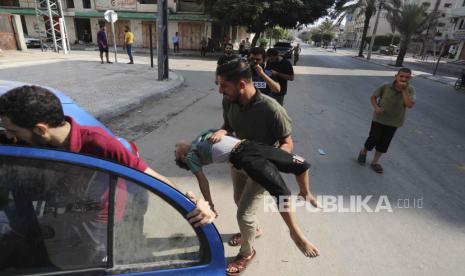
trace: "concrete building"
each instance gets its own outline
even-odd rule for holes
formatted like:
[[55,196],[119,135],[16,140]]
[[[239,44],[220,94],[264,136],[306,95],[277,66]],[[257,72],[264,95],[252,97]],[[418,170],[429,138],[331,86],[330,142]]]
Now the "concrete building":
[[[122,46],[124,39],[124,26],[129,25],[135,36],[134,47],[149,47],[149,26],[152,25],[153,38],[156,42],[156,30],[157,0],[62,0],[70,44],[77,43],[85,43],[96,44],[96,35],[99,29],[99,25],[106,23],[108,33],[111,26],[105,22],[103,14],[107,9],[115,10],[118,14],[118,20],[115,24],[116,44]],[[212,38],[217,48],[223,43],[225,35],[234,43],[248,36],[243,27],[225,27],[213,23],[210,17],[204,13],[203,5],[198,4],[196,0],[168,0],[168,25],[169,47],[172,48],[171,37],[178,31],[180,38],[180,49],[196,50],[200,48],[201,37]],[[0,5],[0,13],[20,14],[24,32],[31,36],[38,36],[40,27],[35,14],[36,0],[1,0]],[[111,44],[113,39],[109,36]]]
[[449,38],[454,40],[456,43],[456,45],[453,45],[453,49],[450,45],[448,50],[451,58],[458,60],[465,60],[465,48],[464,50],[465,44],[465,0],[456,1],[452,9],[449,10],[447,17],[450,18],[450,22],[453,23],[453,28],[450,29],[448,33]]

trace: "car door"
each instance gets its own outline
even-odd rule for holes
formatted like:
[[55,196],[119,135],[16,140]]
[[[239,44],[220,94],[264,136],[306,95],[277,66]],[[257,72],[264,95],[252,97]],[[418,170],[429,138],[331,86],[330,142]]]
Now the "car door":
[[194,204],[177,190],[143,173],[115,163],[93,157],[55,150],[13,146],[0,146],[0,275],[154,275],[224,275],[225,269],[224,250],[220,236],[213,225],[196,228],[192,227],[185,218],[186,214],[195,208]]

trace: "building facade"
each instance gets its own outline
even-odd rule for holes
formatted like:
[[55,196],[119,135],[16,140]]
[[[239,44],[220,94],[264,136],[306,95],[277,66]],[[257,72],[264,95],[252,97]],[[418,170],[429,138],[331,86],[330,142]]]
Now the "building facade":
[[[152,29],[152,37],[156,48],[156,32],[157,0],[62,0],[64,15],[70,43],[91,44],[96,44],[96,37],[100,24],[106,24],[108,33],[111,25],[104,20],[104,11],[109,10],[115,10],[118,15],[118,20],[115,24],[115,34],[117,46],[123,45],[124,39],[124,27],[129,26],[135,37],[134,47],[149,47],[150,36],[149,31],[150,25]],[[203,4],[198,4],[196,0],[168,0],[168,25],[169,47],[172,48],[171,37],[178,31],[180,39],[180,49],[193,50],[200,49],[202,38],[211,38],[219,48],[226,34],[233,43],[248,36],[243,27],[227,27],[219,26],[213,22],[209,16],[204,13]],[[38,21],[35,14],[36,0],[6,0],[0,2],[0,13],[20,14],[24,33],[37,38],[42,27]],[[110,43],[113,44],[113,38],[109,34]]]

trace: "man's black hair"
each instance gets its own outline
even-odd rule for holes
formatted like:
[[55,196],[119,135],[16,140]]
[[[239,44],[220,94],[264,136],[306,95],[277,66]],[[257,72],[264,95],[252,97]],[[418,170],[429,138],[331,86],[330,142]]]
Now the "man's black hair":
[[58,127],[63,125],[65,121],[65,117],[61,103],[57,96],[47,89],[42,87],[25,85],[25,86],[20,87],[10,90],[0,97],[0,116],[8,118],[14,124],[20,127],[30,129],[34,128],[37,123],[44,123],[53,128]]
[[230,81],[237,84],[240,80],[252,80],[252,72],[250,66],[248,62],[240,58],[236,58],[219,66],[217,69],[217,75],[223,77],[226,81]]
[[182,169],[189,170],[189,168],[185,162],[180,158],[176,158],[175,161],[176,165],[180,168]]
[[279,55],[279,51],[278,50],[274,48],[271,48],[267,50],[266,53],[267,56],[277,56]]
[[411,69],[410,69],[406,67],[402,67],[404,68],[400,68],[398,71],[398,73],[402,72],[405,73],[412,74],[412,73]]
[[261,55],[264,60],[266,56],[266,54],[265,49],[261,47],[256,47],[252,48],[249,52],[249,54],[260,55]]

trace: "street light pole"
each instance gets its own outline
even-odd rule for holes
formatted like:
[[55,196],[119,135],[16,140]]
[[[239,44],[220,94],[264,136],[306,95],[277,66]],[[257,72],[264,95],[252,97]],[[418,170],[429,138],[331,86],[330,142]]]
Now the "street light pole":
[[385,0],[379,0],[379,5],[378,9],[375,23],[372,34],[369,49],[367,55],[367,60],[370,60],[373,46],[374,45],[375,37],[379,21],[380,15],[382,8],[383,4]]
[[157,23],[157,52],[158,74],[158,80],[168,79],[169,75],[168,74],[168,27],[167,12],[168,14],[167,0],[158,0]]

